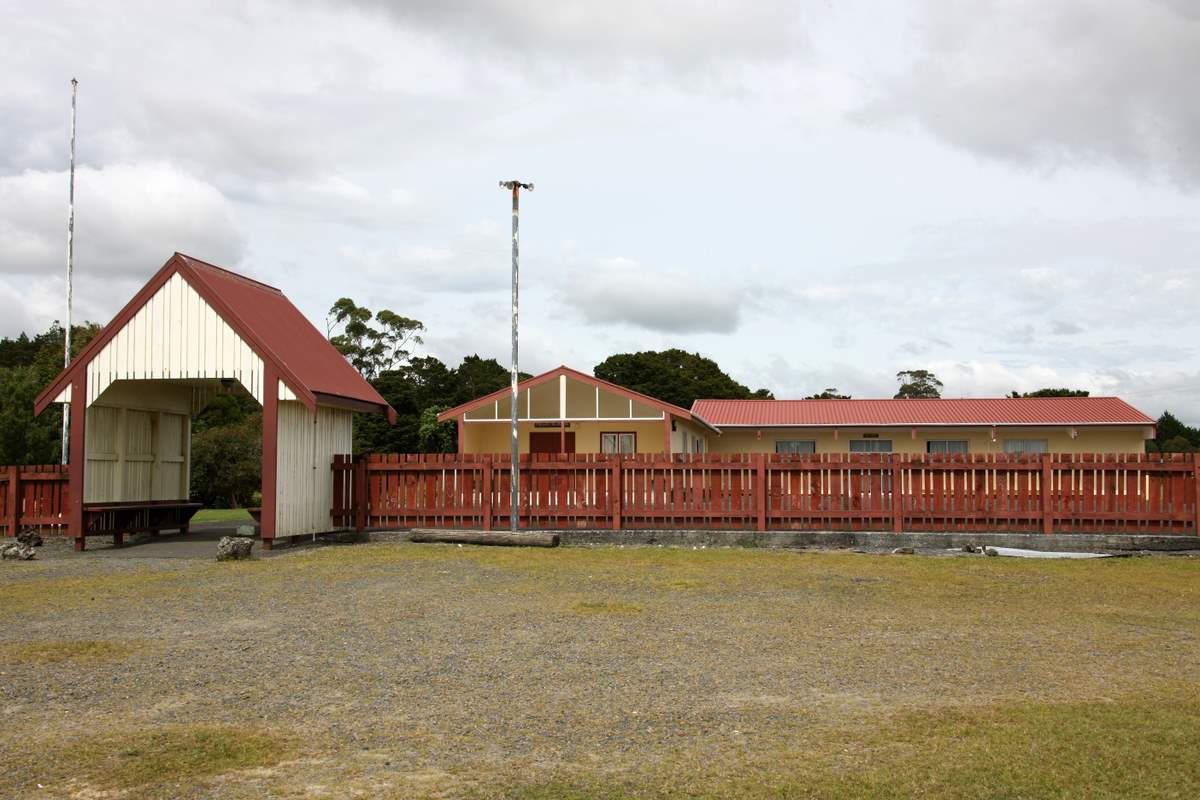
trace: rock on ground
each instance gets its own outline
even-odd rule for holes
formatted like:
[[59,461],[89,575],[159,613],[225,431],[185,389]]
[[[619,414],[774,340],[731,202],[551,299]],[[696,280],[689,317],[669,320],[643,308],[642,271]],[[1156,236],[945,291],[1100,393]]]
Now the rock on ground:
[[17,542],[30,547],[39,547],[43,545],[43,540],[36,529],[28,528],[19,532],[16,537]]
[[246,559],[250,558],[253,541],[247,538],[224,536],[218,541],[217,550],[217,561]]
[[20,542],[4,545],[0,552],[0,557],[4,560],[32,560],[35,556],[35,549],[31,546]]

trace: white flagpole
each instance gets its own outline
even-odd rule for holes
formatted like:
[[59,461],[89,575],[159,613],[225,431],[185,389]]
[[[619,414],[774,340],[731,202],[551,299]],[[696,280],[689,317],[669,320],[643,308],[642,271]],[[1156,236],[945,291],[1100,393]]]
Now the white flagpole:
[[[73,274],[74,187],[76,134],[76,98],[78,81],[72,77],[69,184],[69,211],[67,233],[66,310],[66,320],[64,332],[64,369],[70,366],[71,357],[72,309]],[[62,418],[61,463],[65,465],[69,459],[69,421],[73,403],[64,403]],[[71,397],[72,402],[82,399]]]

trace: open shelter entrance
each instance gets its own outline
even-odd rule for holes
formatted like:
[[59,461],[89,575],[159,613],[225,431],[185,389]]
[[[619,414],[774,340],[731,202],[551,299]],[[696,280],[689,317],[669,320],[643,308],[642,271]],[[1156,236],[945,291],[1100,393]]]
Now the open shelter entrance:
[[354,412],[382,413],[394,422],[395,412],[280,290],[177,252],[34,402],[37,415],[53,402],[70,403],[68,532],[75,540],[75,550],[84,550],[87,535],[112,535],[117,545],[125,533],[176,528],[185,531],[199,505],[189,501],[191,421],[218,393],[245,389],[263,408],[261,539],[265,550],[278,538],[332,531],[333,454],[351,452]]

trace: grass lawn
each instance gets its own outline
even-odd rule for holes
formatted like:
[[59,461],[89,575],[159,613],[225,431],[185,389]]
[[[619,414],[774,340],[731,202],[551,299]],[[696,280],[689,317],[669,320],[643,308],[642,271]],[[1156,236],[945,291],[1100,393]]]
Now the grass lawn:
[[252,519],[248,511],[244,508],[234,509],[211,509],[205,508],[197,512],[192,518],[192,522],[198,523],[215,522],[232,522],[251,521]]
[[1193,798],[1200,789],[1200,558],[1170,557],[1069,561],[647,548],[516,549],[377,543],[299,551],[255,562],[223,563],[64,555],[0,567],[1,747],[8,765],[0,774],[0,796],[158,798],[606,798]]

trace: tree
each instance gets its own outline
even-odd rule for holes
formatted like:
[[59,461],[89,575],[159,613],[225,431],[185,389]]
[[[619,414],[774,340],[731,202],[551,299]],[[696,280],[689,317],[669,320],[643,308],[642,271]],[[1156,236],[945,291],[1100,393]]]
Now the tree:
[[852,395],[844,394],[840,394],[836,387],[829,387],[821,392],[807,396],[802,399],[812,399],[816,400],[825,399],[850,399]]
[[[23,333],[17,337],[0,339],[0,464],[37,464],[58,463],[61,458],[62,409],[58,404],[51,404],[44,413],[36,417],[33,413],[34,400],[63,368],[63,328],[56,320],[48,330],[33,337]],[[72,327],[72,353],[74,358],[99,332],[100,326],[92,322]]]
[[1156,421],[1156,438],[1146,443],[1149,452],[1194,452],[1200,449],[1200,429],[1194,428],[1185,424],[1167,410]]
[[261,410],[256,410],[237,420],[220,425],[210,426],[201,425],[199,430],[193,430],[191,449],[191,495],[193,499],[211,507],[226,508],[237,508],[261,503],[262,415]]
[[773,395],[766,389],[752,391],[729,376],[712,359],[678,349],[650,351],[612,355],[594,367],[596,377],[684,408],[689,408],[696,399],[773,399]]
[[1012,398],[1058,397],[1087,397],[1091,394],[1088,390],[1084,390],[1064,388],[1043,388],[1030,392],[1022,393],[1015,390],[1008,397]]
[[[410,347],[424,343],[420,333],[426,329],[420,321],[404,317],[386,309],[374,313],[365,307],[358,306],[351,298],[342,297],[333,304],[327,317],[327,335],[330,341],[355,367],[368,380],[405,364],[411,357]],[[340,333],[333,333],[340,328]]]
[[906,370],[898,372],[896,376],[901,385],[894,399],[902,399],[926,398],[933,399],[940,398],[943,384],[933,373],[927,370],[921,369],[919,370]]
[[[494,360],[472,355],[464,358],[460,366],[452,370],[435,357],[415,357],[399,368],[382,374],[371,383],[397,412],[397,424],[389,425],[381,416],[363,415],[355,420],[355,452],[455,452],[457,448],[457,426],[451,422],[437,423],[436,416],[441,411],[509,386],[510,372]],[[520,379],[530,377],[522,372]]]

